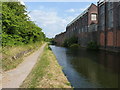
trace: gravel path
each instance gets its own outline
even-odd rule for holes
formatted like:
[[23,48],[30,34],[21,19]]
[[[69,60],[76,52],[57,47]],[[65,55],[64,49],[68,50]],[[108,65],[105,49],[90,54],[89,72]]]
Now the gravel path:
[[24,58],[24,61],[20,64],[19,64],[17,68],[14,69],[3,73],[2,82],[2,88],[19,88],[19,87],[31,71],[34,66],[36,63],[39,56],[41,56],[42,53],[46,44],[44,44],[40,49],[28,56]]

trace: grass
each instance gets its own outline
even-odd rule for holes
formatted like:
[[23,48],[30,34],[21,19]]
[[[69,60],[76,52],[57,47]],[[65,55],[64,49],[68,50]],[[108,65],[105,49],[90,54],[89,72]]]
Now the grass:
[[[39,42],[26,45],[15,46],[11,47],[3,47],[1,52],[2,54],[2,63],[1,61],[2,65],[2,70],[5,71],[15,68],[23,61],[23,57],[29,55],[30,54],[40,47],[43,43],[44,42],[39,43],[41,42],[37,43]],[[31,48],[31,52],[28,53],[20,57],[21,58],[13,59],[12,57],[17,55],[19,53],[23,51],[25,51],[30,50]]]
[[70,84],[64,75],[61,69],[61,68],[57,62],[56,58],[52,52],[47,45],[44,50],[43,55],[40,57],[39,58],[37,63],[34,67],[31,72],[25,80],[21,86],[23,88],[71,88]]

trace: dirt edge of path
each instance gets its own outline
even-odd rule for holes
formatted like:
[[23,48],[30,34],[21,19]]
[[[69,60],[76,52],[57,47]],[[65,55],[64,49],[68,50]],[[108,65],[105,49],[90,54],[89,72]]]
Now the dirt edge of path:
[[39,49],[30,55],[24,58],[24,61],[16,67],[16,68],[2,73],[2,88],[19,88],[19,87],[31,71],[34,66],[36,63],[39,56],[41,56],[42,52],[43,52],[44,48],[46,45],[46,43],[39,48],[41,49]]

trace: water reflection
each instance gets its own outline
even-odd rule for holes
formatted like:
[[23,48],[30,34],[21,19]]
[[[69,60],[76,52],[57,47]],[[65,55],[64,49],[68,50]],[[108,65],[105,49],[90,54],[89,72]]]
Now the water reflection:
[[117,88],[118,86],[118,79],[119,73],[118,75],[119,69],[119,64],[120,66],[119,60],[120,56],[116,53],[105,52],[101,51],[97,52],[93,51],[88,51],[83,48],[84,49],[67,49],[62,47],[52,46],[51,45],[52,50],[56,56],[57,59],[60,65],[63,66],[63,70],[66,75],[68,79],[74,87],[79,88],[112,88]]

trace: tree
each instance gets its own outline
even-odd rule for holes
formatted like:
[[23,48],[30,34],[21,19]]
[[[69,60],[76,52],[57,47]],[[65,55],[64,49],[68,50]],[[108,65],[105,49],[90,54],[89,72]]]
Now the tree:
[[2,10],[2,40],[3,38],[2,42],[2,46],[11,46],[15,45],[26,44],[35,42],[39,41],[43,41],[45,37],[45,34],[43,33],[41,28],[36,25],[35,24],[34,22],[30,21],[30,20],[27,14],[26,8],[25,6],[20,4],[20,2],[3,2],[2,7],[3,7]]

